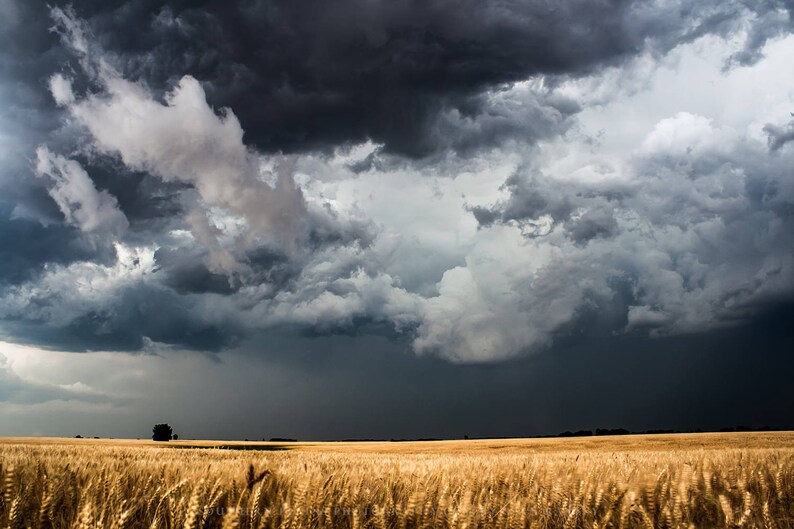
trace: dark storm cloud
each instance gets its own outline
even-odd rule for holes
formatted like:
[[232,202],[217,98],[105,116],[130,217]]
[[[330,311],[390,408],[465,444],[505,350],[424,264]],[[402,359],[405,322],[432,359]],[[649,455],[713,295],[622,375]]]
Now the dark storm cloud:
[[[5,330],[22,342],[78,352],[102,350],[125,351],[141,351],[149,340],[196,351],[215,352],[235,344],[240,328],[232,321],[224,321],[223,315],[211,316],[201,315],[195,297],[180,294],[158,285],[138,285],[122,288],[103,298],[99,296],[89,305],[66,297],[73,293],[73,285],[50,286],[31,298],[26,298],[22,307],[6,306],[0,312]],[[201,293],[211,292],[210,286],[205,285]],[[184,284],[176,284],[174,288],[186,288]]]
[[74,158],[86,167],[90,167],[90,177],[98,189],[105,190],[117,199],[120,211],[123,211],[129,222],[131,231],[138,233],[156,234],[168,229],[174,218],[182,212],[183,205],[178,194],[188,188],[183,184],[163,182],[147,173],[131,171],[116,160],[108,158],[77,156]]
[[768,41],[791,30],[794,19],[794,4],[789,0],[761,2],[756,4],[759,8],[755,14],[755,19],[748,34],[743,48],[730,57],[725,67],[729,68],[734,65],[749,65],[758,61],[762,56],[761,50]]
[[58,225],[43,226],[39,221],[23,218],[15,217],[13,206],[0,201],[0,288],[33,279],[42,272],[47,263],[65,264],[82,259],[102,259],[95,249],[84,243],[74,228]]
[[[493,107],[484,91],[539,74],[576,75],[619,62],[648,48],[660,53],[707,33],[723,34],[737,29],[745,18],[751,17],[752,34],[745,47],[755,59],[765,41],[789,29],[788,5],[779,3],[692,2],[673,10],[661,5],[614,0],[547,2],[391,2],[352,0],[331,3],[314,1],[288,2],[239,1],[233,3],[138,0],[107,2],[80,0],[73,4],[126,77],[142,80],[162,94],[187,73],[201,80],[213,107],[232,107],[242,123],[247,142],[269,151],[304,151],[371,139],[392,151],[417,156],[444,148],[465,152],[518,136],[530,142],[561,131],[558,121],[578,110],[570,102],[538,101],[534,115],[518,121],[505,108]],[[0,37],[3,59],[0,72],[3,82],[4,119],[19,126],[16,135],[24,153],[58,128],[59,118],[46,86],[52,72],[78,68],[53,32],[47,4],[6,0],[8,12]],[[24,154],[16,162],[16,171],[24,171]]]
[[[182,121],[174,122],[157,101],[135,96],[136,85],[125,83],[119,97],[133,97],[133,102],[149,106],[150,118],[143,120],[139,136],[113,145],[147,161],[140,166],[104,154],[94,142],[107,141],[107,135],[91,139],[60,114],[51,136],[15,122],[22,132],[14,137],[20,150],[0,150],[14,158],[0,173],[3,188],[8,188],[13,210],[3,212],[2,236],[10,241],[3,267],[4,306],[0,312],[6,330],[21,340],[75,350],[138,350],[149,339],[198,350],[216,350],[234,343],[238,327],[224,319],[240,308],[202,313],[193,295],[231,294],[244,285],[256,288],[242,304],[250,306],[286,287],[302,266],[296,253],[304,249],[260,242],[255,239],[265,231],[278,235],[285,229],[305,230],[305,236],[297,234],[309,252],[347,245],[367,244],[374,237],[366,220],[348,222],[329,207],[307,205],[293,183],[288,160],[275,169],[275,180],[284,184],[274,191],[260,179],[257,154],[241,143],[232,114],[228,121],[207,106],[198,82],[186,80],[181,119],[192,119],[196,103],[204,108],[195,138],[184,139]],[[9,33],[21,41],[21,24],[36,26],[36,14],[44,15],[38,47],[57,51],[55,60],[36,57],[31,66],[22,64],[26,56],[9,56],[2,81],[5,88],[15,78],[28,80],[34,92],[49,97],[26,110],[33,114],[57,116],[50,99],[62,106],[74,103],[72,90],[101,90],[111,77],[101,64],[104,59],[83,22],[57,10],[39,12],[31,6],[18,9]],[[231,255],[223,246],[214,205],[231,209],[257,229],[248,239],[238,240]],[[149,126],[159,121],[172,136],[152,141]],[[111,113],[109,130],[126,132],[127,125],[120,127]],[[70,49],[77,59],[70,66],[61,51]],[[197,143],[220,145],[214,154]],[[37,240],[15,240],[26,233],[36,236]],[[12,99],[11,109],[24,106],[22,101]],[[60,32],[48,31],[54,19]],[[57,244],[42,246],[49,239],[56,239]],[[179,152],[187,144],[192,153]],[[52,73],[65,70],[69,77]]]
[[[157,250],[155,257],[158,267],[165,273],[164,283],[180,294],[191,294],[212,293],[228,295],[237,292],[242,285],[225,275],[211,272],[203,261],[204,253],[195,249],[169,248],[162,248]],[[251,284],[264,285],[271,285],[274,291],[279,291],[287,287],[290,282],[296,278],[300,271],[296,265],[290,261],[288,257],[266,248],[255,248],[248,253],[247,259],[257,276],[248,280]]]
[[[445,123],[440,117],[451,110],[476,120],[485,103],[477,94],[488,87],[525,78],[533,74],[576,71],[631,51],[635,44],[624,26],[624,2],[568,2],[552,8],[543,3],[429,3],[349,1],[334,3],[310,2],[241,2],[232,6],[168,4],[164,5],[129,4],[120,11],[91,16],[92,27],[111,52],[120,53],[124,74],[160,87],[187,72],[204,81],[212,104],[233,107],[242,120],[247,140],[266,150],[303,150],[371,139],[400,154],[423,155],[435,149],[449,133],[463,136],[457,147],[467,149],[467,132],[462,125]],[[497,126],[484,134],[483,142],[502,133]],[[118,26],[122,18],[124,26],[142,29],[131,33]],[[451,131],[437,130],[449,124]]]
[[159,266],[165,270],[166,276],[164,283],[180,294],[186,294],[191,293],[195,294],[202,293],[230,294],[235,291],[227,276],[211,272],[201,260],[201,255],[192,254],[174,249],[159,249],[155,255]]
[[[671,10],[667,4],[573,0],[562,2],[387,2],[363,0],[235,3],[134,0],[113,3],[83,0],[63,12],[41,4],[4,0],[14,13],[2,21],[0,75],[4,122],[18,130],[0,169],[0,186],[19,208],[1,227],[18,248],[5,263],[2,318],[28,340],[75,349],[137,349],[148,339],[213,351],[264,325],[295,324],[326,329],[354,329],[358,322],[391,322],[403,329],[419,329],[419,350],[449,353],[456,342],[443,343],[455,329],[457,301],[438,296],[426,312],[425,299],[401,287],[400,278],[388,275],[372,251],[379,232],[368,220],[341,215],[326,202],[309,204],[293,184],[294,169],[288,159],[272,171],[275,187],[262,184],[259,152],[331,150],[370,139],[388,154],[412,158],[452,152],[469,157],[512,142],[526,146],[567,132],[581,108],[577,101],[554,91],[563,79],[588,74],[648,51],[658,55],[708,33],[725,35],[751,24],[779,21],[754,33],[746,46],[757,47],[789,27],[778,3],[691,2]],[[471,209],[483,226],[518,223],[528,237],[544,236],[544,231],[561,225],[564,242],[579,250],[615,239],[624,229],[613,213],[623,190],[596,191],[555,184],[532,167],[507,181],[508,201]],[[551,315],[549,322],[510,343],[489,343],[475,327],[470,340],[486,344],[478,354],[456,356],[459,361],[484,361],[511,356],[548,341],[584,304],[613,295],[604,269],[582,290],[559,274],[579,274],[591,280],[584,255],[537,282],[555,306],[504,305],[515,315]],[[475,321],[522,328],[522,323],[474,306]],[[526,274],[495,270],[486,277],[507,277],[506,285],[528,296]],[[468,270],[450,270],[448,294],[478,280]],[[645,309],[633,315],[637,324],[666,316]],[[241,217],[252,229],[242,236],[228,235]],[[18,239],[27,233],[43,241],[59,239],[45,248]],[[672,215],[664,204],[647,207],[651,214]],[[71,292],[73,285],[90,284],[86,292]],[[141,263],[148,255],[157,263],[148,268]],[[550,217],[551,227],[532,223]],[[504,284],[480,288],[502,292]]]
[[[331,3],[311,0],[285,1],[200,2],[133,0],[114,7],[91,1],[74,2],[77,14],[88,19],[92,29],[126,77],[141,80],[164,92],[186,73],[202,81],[212,105],[232,107],[244,126],[247,141],[267,151],[304,151],[371,139],[393,152],[419,157],[444,147],[464,151],[489,145],[517,132],[530,139],[544,138],[554,128],[510,124],[508,116],[495,120],[483,91],[540,74],[578,75],[649,49],[660,53],[707,33],[725,33],[737,29],[743,17],[756,13],[758,29],[748,44],[748,53],[755,53],[771,37],[785,30],[788,22],[777,3],[695,2],[672,9],[663,5],[616,0],[545,2],[433,1],[429,2],[348,0]],[[576,108],[551,105],[566,114]],[[767,19],[774,15],[779,22],[771,27]]]

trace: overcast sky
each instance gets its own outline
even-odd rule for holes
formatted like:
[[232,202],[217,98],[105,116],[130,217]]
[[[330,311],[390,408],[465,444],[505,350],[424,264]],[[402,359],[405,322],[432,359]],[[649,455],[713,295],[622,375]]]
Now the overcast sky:
[[461,0],[289,0],[190,1],[181,0],[76,1],[72,4],[0,0],[0,435],[82,435],[146,437],[155,422],[169,422],[184,438],[299,438],[520,436],[599,427],[705,429],[740,424],[794,427],[794,335],[794,4],[789,0]]

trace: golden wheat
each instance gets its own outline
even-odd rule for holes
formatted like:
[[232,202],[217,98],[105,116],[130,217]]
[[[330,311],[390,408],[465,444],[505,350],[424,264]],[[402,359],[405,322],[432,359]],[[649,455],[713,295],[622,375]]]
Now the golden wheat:
[[681,436],[660,447],[657,440],[604,441],[549,444],[512,442],[456,443],[441,451],[436,444],[382,443],[352,445],[326,444],[275,452],[190,448],[174,449],[177,445],[6,441],[0,443],[0,473],[3,485],[0,527],[9,529],[46,528],[258,529],[271,528],[512,528],[541,527],[578,528],[759,527],[794,528],[794,436],[782,433],[774,442],[763,442],[773,438],[746,436],[740,444],[711,437]]

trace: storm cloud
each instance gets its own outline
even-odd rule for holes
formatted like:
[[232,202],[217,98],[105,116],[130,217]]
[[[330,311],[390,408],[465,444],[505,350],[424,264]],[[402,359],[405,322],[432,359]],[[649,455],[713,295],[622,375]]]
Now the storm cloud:
[[[21,341],[69,350],[141,351],[151,342],[214,353],[241,346],[272,328],[319,336],[391,333],[415,352],[459,363],[496,363],[547,349],[579,332],[655,337],[711,331],[746,323],[794,295],[791,126],[781,110],[791,102],[777,84],[757,117],[747,108],[719,113],[705,100],[676,106],[675,62],[707,57],[713,83],[742,83],[743,73],[781,63],[776,46],[790,47],[791,5],[780,2],[414,2],[163,2],[133,0],[111,4],[87,1],[49,7],[4,1],[2,96],[0,237],[4,241],[0,299],[3,332]],[[660,116],[640,100],[662,83],[671,110]],[[610,116],[600,131],[590,125],[599,113]]]
[[[770,158],[763,143],[739,137],[733,131],[716,128],[703,116],[681,113],[657,123],[622,174],[613,174],[611,180],[563,181],[524,167],[506,181],[509,197],[495,206],[473,210],[483,229],[498,231],[498,226],[513,226],[525,238],[496,264],[483,255],[472,256],[465,267],[444,275],[440,297],[432,301],[446,308],[437,325],[432,317],[422,327],[430,343],[440,348],[465,328],[479,336],[480,354],[490,357],[497,351],[516,351],[545,343],[589,308],[616,306],[625,317],[625,331],[643,329],[653,334],[701,331],[736,323],[763,306],[790,298],[794,284],[791,206],[794,196],[790,173],[791,155]],[[483,313],[474,312],[462,301],[479,292]],[[492,335],[477,330],[477,324],[486,327]],[[446,294],[463,297],[445,301]],[[476,359],[479,353],[473,348],[469,354]],[[465,351],[459,344],[453,351]]]

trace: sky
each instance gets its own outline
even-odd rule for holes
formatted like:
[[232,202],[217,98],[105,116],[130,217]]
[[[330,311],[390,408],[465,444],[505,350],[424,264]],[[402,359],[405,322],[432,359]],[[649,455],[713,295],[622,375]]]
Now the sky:
[[0,435],[147,437],[154,423],[168,422],[182,438],[435,438],[525,436],[600,428],[708,430],[739,424],[794,428],[794,330],[794,4],[789,0],[427,0],[247,0],[229,1],[150,0],[49,2],[0,0]]

